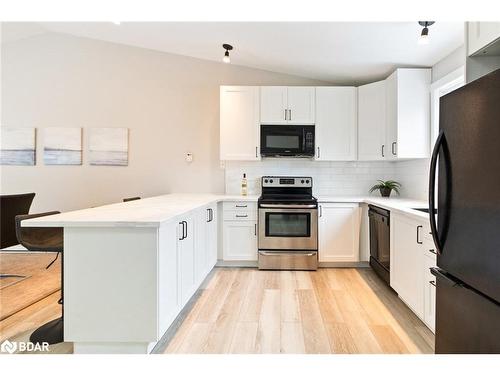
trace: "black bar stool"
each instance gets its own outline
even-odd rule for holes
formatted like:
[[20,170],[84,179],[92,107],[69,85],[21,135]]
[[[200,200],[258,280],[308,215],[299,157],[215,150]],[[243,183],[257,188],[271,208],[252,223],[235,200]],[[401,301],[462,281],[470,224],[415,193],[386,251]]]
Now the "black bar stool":
[[[63,228],[57,227],[22,227],[20,223],[24,220],[52,215],[61,213],[58,211],[52,211],[43,213],[27,215],[17,215],[15,218],[17,240],[30,251],[45,252],[53,252],[57,253],[56,258],[45,268],[49,268],[57,259],[61,253],[61,263],[63,259]],[[63,318],[64,314],[63,295],[63,267],[61,267],[61,297],[58,302],[62,305],[62,316],[47,323],[39,327],[31,335],[29,340],[33,343],[40,343],[47,342],[50,344],[56,344],[64,341],[63,334]]]
[[[19,244],[16,235],[16,229],[15,216],[18,215],[28,214],[35,195],[35,193],[25,193],[27,194],[0,195],[0,249],[5,248]],[[23,275],[9,274],[0,274],[0,278],[4,278],[15,277],[19,278],[26,277]]]

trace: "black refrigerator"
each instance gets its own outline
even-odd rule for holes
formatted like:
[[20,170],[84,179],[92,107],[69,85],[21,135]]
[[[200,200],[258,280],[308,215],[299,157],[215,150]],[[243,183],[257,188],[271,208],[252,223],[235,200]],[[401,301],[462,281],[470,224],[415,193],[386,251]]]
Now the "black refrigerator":
[[499,69],[440,98],[439,135],[432,154],[429,187],[429,200],[430,212],[434,212],[437,197],[437,218],[431,214],[431,230],[438,253],[437,267],[431,270],[436,277],[436,302],[435,353],[500,353],[500,73]]

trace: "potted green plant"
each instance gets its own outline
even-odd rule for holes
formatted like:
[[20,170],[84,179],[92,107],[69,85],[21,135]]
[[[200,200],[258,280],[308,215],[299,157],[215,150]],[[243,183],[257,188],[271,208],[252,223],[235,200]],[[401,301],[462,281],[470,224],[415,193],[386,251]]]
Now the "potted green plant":
[[385,180],[377,180],[379,183],[371,187],[372,188],[368,191],[371,193],[377,190],[379,190],[382,197],[389,197],[392,191],[394,190],[398,195],[400,194],[399,189],[401,188],[401,184],[398,182],[391,180],[383,181]]

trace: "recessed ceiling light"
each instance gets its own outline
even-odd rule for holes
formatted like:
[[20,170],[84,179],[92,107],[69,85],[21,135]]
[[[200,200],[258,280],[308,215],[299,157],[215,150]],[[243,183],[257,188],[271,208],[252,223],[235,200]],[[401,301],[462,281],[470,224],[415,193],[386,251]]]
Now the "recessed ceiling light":
[[428,27],[434,24],[436,22],[434,21],[418,21],[419,25],[423,27],[418,43],[421,44],[428,44],[429,42],[429,31]]
[[223,62],[226,63],[230,63],[230,61],[229,50],[230,52],[233,48],[234,47],[228,44],[224,44],[222,45],[225,50],[224,56],[223,58]]

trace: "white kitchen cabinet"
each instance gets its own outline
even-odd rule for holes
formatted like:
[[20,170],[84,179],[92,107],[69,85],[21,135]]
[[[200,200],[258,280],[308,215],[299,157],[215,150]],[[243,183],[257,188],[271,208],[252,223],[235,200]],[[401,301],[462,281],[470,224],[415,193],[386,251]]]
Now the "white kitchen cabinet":
[[327,161],[348,161],[357,159],[357,88],[353,87],[316,87],[316,122],[315,126],[316,138],[316,160]]
[[386,85],[385,81],[380,81],[358,87],[358,160],[383,160],[387,152],[386,141]]
[[413,219],[404,215],[391,214],[391,259],[390,286],[397,292],[399,297],[423,320],[424,305],[422,288],[423,282],[423,248],[419,245],[423,244],[423,236],[424,224],[419,220]]
[[224,260],[232,260],[255,261],[257,260],[257,223],[254,221],[224,221],[223,233],[224,241],[223,247],[224,255]]
[[185,305],[194,293],[198,284],[197,283],[197,279],[195,275],[195,240],[194,236],[195,232],[194,227],[194,219],[191,215],[180,218],[178,229],[179,239],[178,243],[179,273],[180,297],[182,305]]
[[302,87],[296,86],[294,87],[288,87],[288,93],[287,97],[288,101],[288,124],[315,124],[315,87]]
[[423,319],[425,323],[433,333],[435,330],[436,299],[436,277],[430,273],[430,268],[436,267],[436,262],[433,258],[428,256],[424,256],[423,261],[423,279],[424,301],[424,312]]
[[360,214],[360,209],[358,204],[352,203],[321,203],[319,207],[319,262],[355,262],[359,261]]
[[264,124],[286,124],[288,119],[287,88],[286,86],[266,86],[260,88],[260,122]]
[[[468,54],[469,56],[477,54],[490,54],[489,48],[493,42],[497,42],[500,38],[500,22],[468,22]],[[492,53],[492,55],[500,55],[500,47],[497,46]]]
[[386,137],[384,155],[386,160],[428,158],[430,151],[430,91],[431,69],[408,69],[398,69],[386,79]]
[[259,147],[260,143],[259,108],[259,87],[247,86],[220,86],[220,160],[259,160],[260,156]]
[[279,86],[262,86],[260,90],[260,124],[315,124],[315,87],[307,87],[297,86],[293,87]]
[[199,284],[206,276],[208,267],[208,227],[208,207],[203,207],[195,212],[194,217],[194,272],[195,282]]

